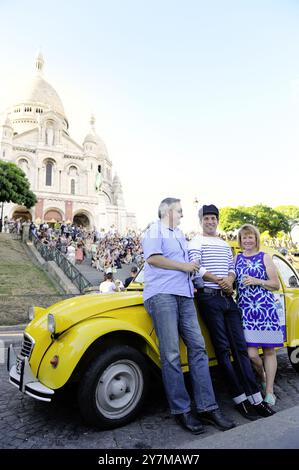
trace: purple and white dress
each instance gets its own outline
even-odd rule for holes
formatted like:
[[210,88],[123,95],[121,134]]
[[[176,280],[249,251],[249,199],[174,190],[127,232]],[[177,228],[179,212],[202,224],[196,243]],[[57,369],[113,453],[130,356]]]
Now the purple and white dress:
[[245,286],[242,282],[243,275],[247,275],[264,280],[268,279],[264,262],[264,252],[260,252],[252,256],[244,256],[241,252],[237,255],[235,268],[236,272],[236,279],[238,295],[237,296],[237,302],[242,314],[242,319],[245,337],[248,346],[257,347],[276,347],[283,346],[283,335],[280,324],[275,301],[273,293],[262,286],[257,285]]

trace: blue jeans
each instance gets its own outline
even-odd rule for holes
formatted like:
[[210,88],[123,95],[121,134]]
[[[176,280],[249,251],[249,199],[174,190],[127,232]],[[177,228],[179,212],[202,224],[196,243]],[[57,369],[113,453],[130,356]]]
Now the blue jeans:
[[209,370],[208,359],[202,334],[199,325],[193,299],[191,298],[169,294],[158,294],[146,300],[144,304],[146,309],[152,318],[159,341],[163,383],[171,412],[173,414],[185,413],[191,410],[191,401],[185,386],[184,378],[180,361],[179,334],[181,335],[187,348],[189,368],[191,377],[195,405],[198,412],[208,411],[213,410],[218,408],[215,398]]
[[[225,297],[202,293],[197,294],[198,305],[200,313],[208,328],[218,362],[223,369],[231,389],[231,393],[234,398],[245,394],[248,397],[253,396],[254,401],[259,398],[259,390],[248,354],[241,318],[241,314],[236,304],[231,296]],[[230,358],[231,352],[234,359],[233,365]]]

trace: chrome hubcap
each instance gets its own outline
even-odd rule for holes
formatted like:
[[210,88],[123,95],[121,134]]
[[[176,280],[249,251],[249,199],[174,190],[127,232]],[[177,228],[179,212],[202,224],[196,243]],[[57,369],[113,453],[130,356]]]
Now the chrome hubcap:
[[108,418],[113,419],[122,418],[131,412],[137,405],[142,394],[144,384],[142,372],[140,368],[135,362],[128,360],[120,360],[107,367],[100,377],[96,390],[96,400],[97,406],[102,415]]

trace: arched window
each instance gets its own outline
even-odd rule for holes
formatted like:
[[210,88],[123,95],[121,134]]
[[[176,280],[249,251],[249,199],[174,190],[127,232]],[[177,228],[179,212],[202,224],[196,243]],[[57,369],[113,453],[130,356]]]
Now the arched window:
[[71,177],[75,177],[78,176],[78,171],[77,167],[72,165],[73,166],[70,166],[69,170],[69,174]]
[[71,179],[71,194],[74,195],[75,195],[75,179]]
[[52,186],[53,168],[53,163],[51,162],[47,162],[46,165],[46,186]]

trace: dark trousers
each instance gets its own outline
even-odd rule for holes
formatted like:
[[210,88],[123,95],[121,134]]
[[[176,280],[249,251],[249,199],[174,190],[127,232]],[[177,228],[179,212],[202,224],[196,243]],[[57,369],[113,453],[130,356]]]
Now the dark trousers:
[[[247,345],[245,340],[241,318],[241,314],[236,304],[231,296],[224,296],[201,293],[197,295],[197,299],[200,313],[208,328],[217,359],[218,363],[223,370],[229,383],[233,397],[237,397],[245,393],[247,397],[259,392],[259,390],[247,351]],[[234,360],[234,365],[230,359],[231,353]]]

